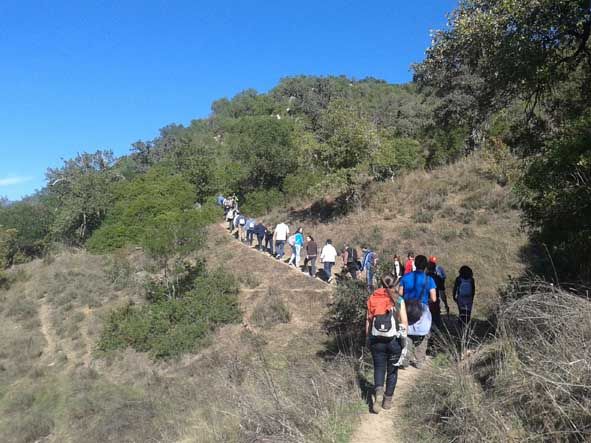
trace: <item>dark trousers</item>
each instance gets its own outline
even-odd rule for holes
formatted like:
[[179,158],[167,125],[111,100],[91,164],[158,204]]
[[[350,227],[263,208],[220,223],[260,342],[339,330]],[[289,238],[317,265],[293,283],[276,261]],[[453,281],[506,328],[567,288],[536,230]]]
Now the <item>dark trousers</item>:
[[309,256],[305,258],[304,268],[308,268],[309,275],[314,276],[312,277],[316,276],[316,262],[317,256]]
[[346,269],[353,279],[356,280],[357,278],[357,271],[358,273],[357,263],[351,262],[349,263],[347,263]]
[[327,280],[331,278],[332,274],[332,267],[334,266],[334,262],[324,262],[323,265],[324,272],[326,276]]
[[273,241],[273,237],[271,236],[266,236],[265,239],[265,249],[272,255],[274,255]]
[[373,360],[374,372],[374,387],[383,387],[385,382],[385,390],[384,392],[386,396],[392,396],[394,392],[397,381],[398,366],[395,366],[399,359],[401,354],[401,348],[398,338],[389,339],[380,337],[370,337],[369,342]]
[[250,246],[252,246],[253,241],[254,237],[254,231],[252,230],[247,230],[247,234],[246,235],[247,241]]
[[459,322],[461,326],[467,325],[470,321],[471,317],[472,305],[472,303],[468,304],[462,304],[458,303],[459,318]]
[[264,235],[257,235],[258,249],[262,251],[263,250],[263,246],[265,237]]
[[231,231],[232,231],[234,227],[233,225],[233,221],[234,220],[231,219],[227,220],[228,224],[228,230]]
[[429,309],[431,313],[432,317],[432,322],[435,327],[440,330],[442,330],[443,326],[441,318],[441,313],[440,300],[438,299],[436,300],[438,301],[434,302],[429,301]]

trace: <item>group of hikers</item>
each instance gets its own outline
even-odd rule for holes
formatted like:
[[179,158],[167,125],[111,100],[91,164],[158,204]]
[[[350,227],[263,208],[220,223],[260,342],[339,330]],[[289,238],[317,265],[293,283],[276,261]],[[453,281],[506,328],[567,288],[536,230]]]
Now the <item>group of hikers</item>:
[[[387,268],[380,266],[381,277],[375,278],[378,271],[378,254],[368,246],[363,246],[361,257],[353,245],[345,243],[340,253],[328,238],[321,250],[311,234],[304,236],[303,228],[299,227],[292,233],[288,224],[282,222],[272,225],[240,213],[236,196],[225,198],[220,196],[217,201],[224,209],[224,215],[229,232],[242,242],[302,270],[309,278],[320,278],[329,283],[334,281],[333,268],[340,254],[342,262],[341,278],[350,278],[356,280],[363,274],[369,295],[367,302],[367,313],[365,330],[368,346],[373,357],[375,394],[372,408],[377,413],[381,408],[390,409],[399,369],[411,365],[419,369],[425,364],[429,339],[432,331],[441,331],[444,327],[441,315],[441,302],[449,316],[450,310],[446,293],[446,273],[436,256],[415,255],[410,251],[404,264],[396,254]],[[453,286],[452,297],[458,308],[458,321],[461,328],[469,323],[476,289],[473,273],[470,267],[465,265],[460,267]],[[317,272],[317,259],[322,263],[322,272]],[[288,259],[285,252],[286,244],[292,251]]]

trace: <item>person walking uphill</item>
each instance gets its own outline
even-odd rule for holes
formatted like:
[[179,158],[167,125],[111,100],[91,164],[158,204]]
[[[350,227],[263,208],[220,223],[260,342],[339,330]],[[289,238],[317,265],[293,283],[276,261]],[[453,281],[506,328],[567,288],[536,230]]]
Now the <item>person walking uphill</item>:
[[398,368],[406,353],[406,346],[408,323],[404,300],[400,297],[396,297],[394,293],[395,279],[389,275],[385,275],[381,280],[382,287],[374,292],[367,301],[367,313],[365,330],[368,344],[373,358],[375,399],[373,403],[373,412],[378,413],[381,408],[390,409],[393,396],[397,381]]
[[475,295],[475,282],[473,276],[473,272],[471,268],[465,265],[459,269],[459,275],[455,280],[453,292],[453,298],[457,304],[459,312],[459,318],[460,326],[465,326],[470,322],[473,303]]
[[367,288],[369,292],[373,291],[374,285],[374,277],[375,271],[377,267],[377,254],[368,247],[363,247],[362,252],[363,250],[362,270],[366,271]]
[[266,231],[267,231],[263,221],[259,221],[254,227],[253,231],[257,238],[257,248],[259,251],[263,251],[265,237],[266,235]]
[[276,226],[274,231],[275,243],[275,248],[276,258],[281,259],[285,254],[284,250],[285,246],[285,242],[286,242],[290,231],[288,225],[282,222]]
[[404,275],[400,281],[399,286],[399,293],[404,299],[407,304],[411,301],[417,301],[421,303],[422,307],[422,315],[420,320],[410,328],[409,326],[408,336],[412,343],[414,350],[411,362],[415,367],[420,368],[424,363],[426,359],[426,354],[432,319],[428,304],[437,300],[436,287],[435,281],[429,276],[425,272],[427,264],[427,258],[422,255],[417,255],[414,261],[416,270]]
[[324,273],[328,282],[332,282],[332,268],[336,262],[336,258],[338,254],[336,250],[332,244],[332,240],[328,239],[325,245],[322,249],[320,259],[323,264]]
[[304,244],[303,228],[299,227],[296,232],[293,239],[292,252],[292,256],[290,259],[289,264],[295,266],[293,267],[299,268],[300,266],[301,250]]
[[307,266],[310,277],[316,278],[316,261],[318,252],[318,248],[316,243],[311,235],[308,235],[306,241],[306,256],[304,265],[305,269]]

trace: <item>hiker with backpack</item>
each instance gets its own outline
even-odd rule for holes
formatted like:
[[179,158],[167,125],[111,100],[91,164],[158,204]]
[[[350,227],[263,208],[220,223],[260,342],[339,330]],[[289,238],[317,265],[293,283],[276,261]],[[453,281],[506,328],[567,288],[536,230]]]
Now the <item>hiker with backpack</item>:
[[475,282],[472,269],[468,266],[464,265],[459,270],[459,274],[454,283],[453,296],[454,301],[457,303],[459,314],[459,320],[460,326],[465,326],[470,322],[475,292]]
[[237,224],[238,232],[238,239],[243,243],[245,243],[246,239],[246,225],[247,219],[245,215],[239,213],[235,221],[236,226]]
[[246,239],[249,246],[252,246],[254,238],[254,229],[256,225],[256,220],[252,218],[248,218],[246,221],[246,227],[245,225],[246,233]]
[[413,346],[413,352],[411,358],[411,364],[417,368],[421,368],[426,359],[426,354],[432,321],[432,317],[429,308],[429,301],[436,302],[437,293],[435,281],[429,276],[425,272],[427,265],[427,258],[423,255],[417,255],[414,261],[417,270],[405,274],[399,282],[399,293],[404,299],[407,304],[414,300],[420,302],[422,306],[422,315],[420,320],[410,328],[409,326],[408,336]]
[[228,208],[228,210],[225,217],[228,224],[228,229],[230,232],[231,233],[233,231],[234,227],[233,221],[234,221],[235,214],[235,210],[232,208]]
[[266,233],[266,229],[263,221],[262,220],[255,225],[253,230],[254,234],[257,238],[257,248],[259,251],[263,251],[264,244]]
[[362,270],[364,270],[366,274],[367,288],[369,292],[372,292],[374,287],[374,275],[377,268],[377,254],[368,247],[366,246],[361,250],[363,251]]
[[450,311],[449,306],[447,300],[445,284],[446,278],[446,274],[444,269],[441,265],[437,263],[437,256],[429,256],[429,262],[435,263],[435,271],[437,275],[441,279],[440,284],[436,281],[438,287],[437,289],[438,293],[438,297],[443,303],[446,310],[446,314],[449,315]]
[[299,227],[296,232],[295,236],[294,237],[294,245],[295,259],[294,266],[298,269],[300,268],[301,252],[302,249],[304,245],[304,241],[303,228]]
[[274,256],[274,246],[273,242],[274,234],[274,230],[273,225],[268,225],[267,227],[266,225],[265,242],[265,248],[264,246],[265,251],[269,253],[272,256]]
[[342,257],[343,263],[343,273],[345,276],[348,272],[350,274],[353,280],[357,280],[358,264],[358,257],[356,248],[350,246],[345,244],[343,251]]
[[443,324],[441,318],[441,299],[440,295],[443,285],[444,285],[443,280],[440,275],[436,271],[436,263],[430,260],[427,265],[427,269],[426,274],[435,280],[436,288],[436,301],[429,300],[429,309],[431,313],[433,323],[438,330],[443,330]]
[[338,254],[336,250],[332,244],[332,240],[327,239],[325,245],[322,249],[320,259],[323,264],[323,268],[326,278],[329,283],[333,281],[332,274],[332,269],[336,261],[336,258]]
[[316,243],[311,235],[308,235],[306,239],[306,255],[304,264],[304,268],[307,268],[308,273],[311,277],[316,278],[316,261],[318,252],[318,248]]
[[275,245],[276,259],[282,259],[285,254],[284,250],[286,241],[287,241],[289,233],[289,228],[287,224],[282,222],[277,225],[276,226],[274,231]]
[[374,371],[374,386],[375,398],[373,402],[373,412],[378,413],[381,408],[390,409],[392,404],[392,399],[396,385],[398,369],[406,354],[408,322],[404,299],[395,295],[395,279],[390,275],[384,275],[381,280],[382,287],[373,292],[367,301],[367,311],[365,331],[368,345],[372,355]]

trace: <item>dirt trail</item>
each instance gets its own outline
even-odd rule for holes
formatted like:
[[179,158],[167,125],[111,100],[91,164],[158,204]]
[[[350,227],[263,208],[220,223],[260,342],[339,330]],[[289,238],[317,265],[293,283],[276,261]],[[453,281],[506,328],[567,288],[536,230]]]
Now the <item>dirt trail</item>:
[[[240,292],[243,296],[242,305],[248,305],[250,301],[244,297],[254,296],[267,290],[272,286],[280,286],[282,292],[295,294],[308,293],[331,293],[335,287],[320,280],[312,280],[298,270],[281,261],[272,258],[236,240],[232,240],[219,249],[232,250],[239,262],[248,264],[251,269],[256,269],[261,279],[260,285],[254,288],[242,288]],[[360,422],[351,439],[351,443],[365,443],[377,441],[391,443],[401,442],[405,441],[396,422],[402,415],[401,406],[404,397],[419,375],[420,370],[410,367],[398,372],[398,381],[393,402],[393,407],[387,411],[382,409],[379,414],[366,412],[360,418]],[[313,319],[295,315],[292,319],[290,327],[308,327],[315,323]],[[215,234],[227,240],[228,234],[224,224],[215,228]],[[246,322],[243,327],[251,328]]]
[[49,306],[45,303],[42,303],[39,309],[39,317],[41,325],[41,331],[45,339],[46,344],[43,350],[43,356],[45,356],[52,361],[48,364],[52,366],[55,362],[54,360],[57,347],[57,338],[55,334],[51,325],[51,315]]
[[380,410],[379,414],[369,413],[364,414],[361,418],[361,422],[351,438],[350,443],[364,443],[373,442],[396,443],[405,441],[397,422],[401,420],[403,399],[419,375],[420,371],[414,368],[410,367],[406,369],[398,371],[398,379],[396,388],[393,399],[393,407],[389,410]]

